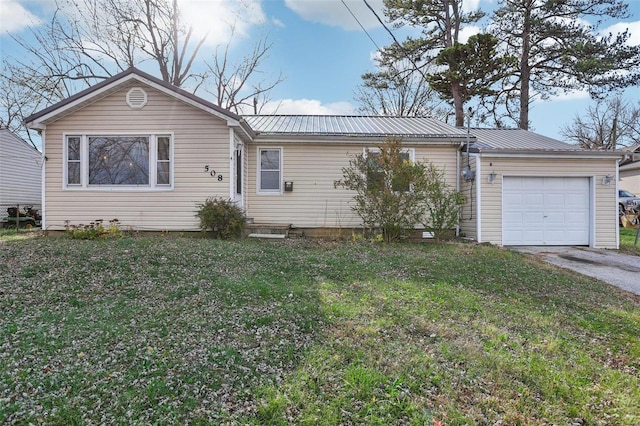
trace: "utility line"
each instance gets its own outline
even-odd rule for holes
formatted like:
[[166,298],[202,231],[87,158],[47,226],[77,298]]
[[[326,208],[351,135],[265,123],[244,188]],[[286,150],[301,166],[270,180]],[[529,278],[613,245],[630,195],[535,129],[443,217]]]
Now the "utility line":
[[378,50],[382,50],[381,49],[362,24],[353,12],[346,3],[345,0],[341,0],[342,3],[362,29],[368,37]]
[[[378,21],[392,38],[396,44],[402,51],[405,55],[405,56],[411,63],[414,67],[414,70],[419,72],[426,81],[428,79],[422,70],[415,62],[409,53],[404,47],[397,39],[391,30],[387,26],[372,6],[368,2],[367,0],[362,0],[367,7],[374,15]],[[398,75],[400,72],[398,70]]]

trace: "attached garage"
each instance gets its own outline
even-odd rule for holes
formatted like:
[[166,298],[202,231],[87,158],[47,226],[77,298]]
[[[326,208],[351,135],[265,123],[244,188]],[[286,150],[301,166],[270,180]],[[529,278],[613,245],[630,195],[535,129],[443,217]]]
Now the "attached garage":
[[470,133],[476,137],[476,141],[470,144],[468,160],[466,146],[460,149],[461,168],[468,162],[475,173],[474,181],[462,181],[460,187],[468,200],[462,212],[461,233],[471,239],[503,246],[523,245],[548,246],[568,245],[618,249],[619,243],[618,233],[617,190],[618,163],[622,156],[615,152],[590,151],[521,129],[472,129]]
[[589,245],[590,227],[590,179],[581,177],[546,177],[504,176],[503,181],[503,201],[502,205],[503,245]]

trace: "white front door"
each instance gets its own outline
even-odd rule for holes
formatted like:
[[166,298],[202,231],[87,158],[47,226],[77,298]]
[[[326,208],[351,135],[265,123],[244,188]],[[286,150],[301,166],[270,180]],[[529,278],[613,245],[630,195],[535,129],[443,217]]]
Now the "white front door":
[[502,207],[502,245],[589,245],[590,238],[590,203],[589,178],[563,177],[504,177],[503,182]]

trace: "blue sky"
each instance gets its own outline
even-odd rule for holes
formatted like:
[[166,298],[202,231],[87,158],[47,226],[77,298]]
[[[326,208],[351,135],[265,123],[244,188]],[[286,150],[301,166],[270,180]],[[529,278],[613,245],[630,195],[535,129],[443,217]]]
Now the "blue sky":
[[[212,54],[217,44],[229,42],[228,22],[235,21],[236,31],[231,44],[231,55],[241,55],[260,34],[268,33],[274,45],[270,55],[263,67],[265,77],[274,76],[281,72],[286,79],[271,92],[269,108],[282,114],[357,114],[357,104],[353,98],[362,74],[374,70],[373,57],[377,48],[353,18],[341,0],[178,0],[188,23],[192,24],[197,34],[208,34],[207,42],[201,52],[204,57]],[[46,24],[55,10],[54,0],[0,0],[0,55],[19,57],[24,55],[9,35],[27,36],[27,25],[35,26]],[[532,130],[542,134],[560,139],[559,128],[570,123],[575,114],[585,110],[590,101],[585,93],[575,93],[543,102],[535,103],[531,112]],[[386,46],[392,43],[392,39],[361,0],[344,0],[365,27],[378,46]],[[607,22],[600,26],[618,31],[626,27],[630,28],[633,44],[640,44],[640,0],[629,0],[633,16],[624,23]],[[497,0],[471,0],[464,3],[467,8],[479,7],[486,11],[492,10]],[[633,88],[626,91],[625,96],[636,103],[640,90]],[[382,0],[367,0],[383,16]],[[468,28],[467,33],[477,32],[480,28]],[[207,98],[208,94],[199,90],[198,95]],[[403,40],[404,36],[399,30],[396,37]]]

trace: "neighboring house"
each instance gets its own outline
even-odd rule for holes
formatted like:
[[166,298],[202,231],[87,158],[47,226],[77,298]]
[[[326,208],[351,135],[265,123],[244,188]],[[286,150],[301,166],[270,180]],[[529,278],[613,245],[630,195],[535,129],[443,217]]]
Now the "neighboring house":
[[34,147],[7,129],[0,129],[0,219],[5,218],[8,207],[31,205],[36,208],[40,208],[42,196],[42,154]]
[[624,189],[640,197],[640,144],[636,144],[631,147],[621,151],[626,154],[624,159],[620,164],[619,171],[620,185],[619,183],[620,189]]
[[[352,156],[379,145],[389,136],[399,137],[412,160],[429,160],[444,169],[450,186],[464,190],[470,201],[463,212],[462,233],[478,241],[499,244],[571,244],[617,248],[616,174],[619,155],[576,150],[571,146],[525,131],[465,131],[428,118],[325,116],[238,116],[136,69],[130,69],[25,119],[30,128],[42,130],[45,158],[45,229],[64,230],[65,221],[75,224],[116,218],[123,224],[139,230],[197,230],[196,204],[212,196],[234,199],[256,223],[281,224],[308,231],[359,227],[360,221],[350,208],[354,193],[333,186]],[[470,140],[469,161],[477,176],[471,185],[460,177],[467,160],[465,143]],[[532,208],[542,204],[542,223],[532,221],[529,210],[511,211],[512,205],[521,208],[528,202]],[[576,216],[582,216],[579,238],[573,231],[557,236],[558,222],[571,227]],[[530,229],[544,234],[541,239],[532,239]],[[532,147],[509,146],[511,139]],[[528,200],[518,199],[517,190],[528,196]],[[493,172],[495,177],[490,184],[486,179]]]

